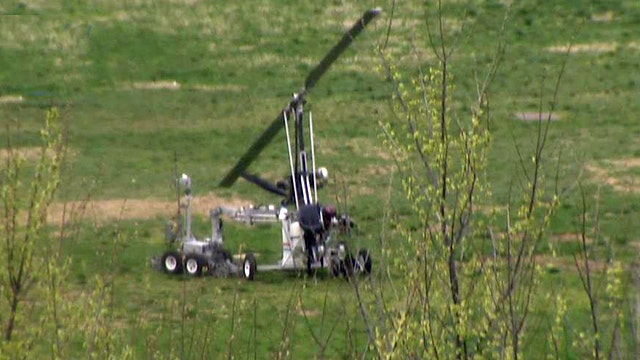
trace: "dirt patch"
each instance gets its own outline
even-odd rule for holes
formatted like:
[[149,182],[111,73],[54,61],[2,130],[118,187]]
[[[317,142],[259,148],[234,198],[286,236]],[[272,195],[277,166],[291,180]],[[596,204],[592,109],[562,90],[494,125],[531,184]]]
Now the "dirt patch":
[[617,191],[636,194],[640,192],[640,184],[637,180],[637,176],[628,171],[640,168],[640,158],[624,158],[622,159],[609,160],[599,164],[589,164],[585,165],[585,169],[591,173],[593,181],[601,182],[612,187],[613,189]]
[[[248,58],[247,65],[253,68],[261,68],[267,65],[287,65],[289,62],[289,58],[276,53],[259,53],[255,55]],[[315,66],[319,60],[309,57],[300,57],[295,60],[299,63],[304,64],[310,66]]]
[[187,89],[191,89],[199,91],[210,92],[240,92],[246,89],[244,86],[235,84],[221,84],[217,85],[197,84],[187,87]]
[[490,215],[493,214],[502,214],[506,212],[507,208],[507,206],[503,205],[485,205],[475,204],[474,207],[475,211],[478,211],[484,214]]
[[5,96],[0,96],[0,104],[9,104],[20,103],[24,101],[24,99],[22,96],[8,95],[3,95]]
[[573,95],[573,101],[580,103],[586,103],[590,104],[595,101],[599,102],[606,101],[613,95],[607,92],[586,92],[584,93],[580,93]]
[[20,158],[24,160],[32,160],[40,158],[41,153],[41,149],[37,147],[29,147],[25,148],[5,149],[0,149],[0,160],[4,161],[13,155],[17,155]]
[[606,11],[606,12],[594,14],[591,15],[591,21],[594,22],[609,22],[613,21],[614,17],[614,15],[613,11]]
[[609,43],[605,42],[596,42],[594,43],[588,43],[568,45],[560,45],[548,47],[547,46],[546,51],[554,53],[564,53],[568,52],[572,53],[589,53],[596,54],[613,52],[617,50],[618,44],[614,42]]
[[[565,271],[570,271],[577,272],[575,260],[571,257],[554,257],[550,255],[536,255],[536,262],[543,267]],[[602,273],[609,267],[612,265],[605,261],[591,260],[590,258],[589,265],[590,272]],[[578,259],[578,264],[582,272],[585,269],[584,260]]]
[[589,164],[584,167],[595,176],[592,177],[598,179],[602,182],[613,187],[615,189],[619,190],[623,190],[619,185],[620,179],[613,177],[609,176],[607,170],[595,165],[589,165]]
[[518,112],[514,114],[517,119],[524,121],[536,121],[540,120],[545,121],[549,119],[552,121],[555,121],[561,119],[560,115],[556,113],[542,112]]
[[[36,160],[40,159],[43,150],[39,147],[22,147],[20,148],[15,148],[11,150],[7,149],[0,149],[0,160],[3,161],[10,157],[12,155],[16,156],[17,155],[19,159],[26,160]],[[50,157],[53,155],[53,151],[49,150],[46,156]]]
[[321,140],[324,145],[323,150],[330,152],[334,149],[338,149],[342,147],[347,148],[348,150],[358,154],[365,154],[371,158],[377,158],[385,160],[392,160],[393,158],[388,150],[374,139],[363,137],[357,137],[355,138],[351,138],[345,141],[341,141],[337,143],[331,139]]
[[376,194],[376,190],[370,187],[364,186],[359,186],[349,192],[353,196],[367,196]]
[[[553,235],[551,240],[560,243],[582,243],[582,235],[578,233],[566,233],[564,234]],[[585,240],[587,245],[593,244],[593,238],[587,236]]]
[[[556,272],[560,271],[574,273],[578,273],[575,261],[572,256],[563,256],[557,257],[547,254],[536,254],[534,257],[535,264],[541,268],[551,272]],[[595,260],[589,259],[589,269],[591,273],[602,273],[606,271],[606,269],[612,266],[609,262],[600,260]],[[507,259],[503,257],[496,259],[489,257],[484,259],[485,267],[496,264],[503,269],[507,262]],[[580,270],[584,272],[584,261],[578,258],[578,263]],[[529,257],[525,257],[524,261],[528,265],[530,261]]]
[[219,84],[215,85],[207,84],[198,84],[188,85],[182,84],[176,81],[167,80],[167,81],[137,82],[122,87],[128,90],[130,89],[141,90],[190,90],[208,92],[240,92],[246,89],[244,86],[235,84]]
[[303,316],[309,318],[317,317],[321,314],[320,310],[314,309],[300,309],[297,311],[298,315]]
[[631,241],[629,243],[639,254],[640,252],[640,239],[635,239]]
[[611,160],[608,162],[615,166],[621,168],[635,168],[640,167],[640,158],[622,158],[624,159],[619,159]]
[[[16,156],[22,160],[31,161],[38,161],[41,156],[42,148],[38,147],[19,147],[11,150],[7,149],[0,149],[0,161],[6,161],[12,154]],[[66,159],[68,160],[72,159],[77,156],[77,152],[71,149],[66,149]],[[50,149],[46,153],[47,158],[51,158],[54,154],[54,150]]]
[[[210,193],[203,196],[199,196],[193,199],[192,205],[193,213],[208,216],[210,210],[216,207],[221,206],[230,206],[234,207],[249,206],[251,202],[247,200],[237,198],[231,199],[227,199],[219,197],[212,193]],[[170,203],[175,204],[175,201]]]
[[395,164],[385,165],[374,164],[372,165],[365,166],[362,170],[362,172],[368,176],[374,176],[387,175],[393,173],[395,169]]
[[[83,218],[98,224],[102,224],[108,221],[113,221],[119,219],[151,219],[157,217],[164,217],[169,218],[175,214],[177,207],[177,201],[168,201],[156,199],[111,199],[107,200],[91,200],[85,203],[78,201],[63,203],[56,203],[52,204],[49,210],[48,222],[54,224],[61,224],[64,217],[68,218],[70,212],[76,212],[84,208],[84,213]],[[210,210],[219,206],[230,206],[237,207],[250,205],[248,201],[237,199],[227,199],[219,197],[211,193],[193,199],[192,204],[192,212],[197,215],[204,216],[208,216]]]
[[168,2],[171,4],[179,5],[183,5],[192,6],[200,3],[200,0],[169,0]]
[[169,81],[164,81],[142,82],[135,82],[130,86],[134,89],[147,90],[177,90],[181,88],[181,84],[176,81],[172,81],[168,80]]

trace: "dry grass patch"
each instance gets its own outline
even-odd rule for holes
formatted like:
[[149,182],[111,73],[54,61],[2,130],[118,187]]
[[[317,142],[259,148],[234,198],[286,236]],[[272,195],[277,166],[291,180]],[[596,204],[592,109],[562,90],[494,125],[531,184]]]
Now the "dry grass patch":
[[372,164],[374,165],[369,165],[363,168],[362,172],[368,176],[372,176],[387,175],[393,173],[394,169],[395,169],[395,165],[384,165]]
[[373,165],[368,165],[361,169],[362,173],[366,175],[367,177],[384,175],[388,175],[394,172],[395,168],[394,164],[383,165],[377,164],[371,164]]
[[632,168],[640,168],[640,158],[625,158],[621,159],[617,159],[611,160],[608,162],[618,168],[625,168],[623,169]]
[[591,15],[591,21],[596,22],[609,22],[613,21],[614,17],[614,12],[612,11],[606,11],[606,12],[594,14]]
[[[54,58],[54,64],[62,69],[63,73],[70,72],[83,62],[82,57],[87,52],[89,41],[87,34],[87,23],[79,22],[72,24],[66,24],[61,20],[51,17],[43,21],[40,16],[17,16],[13,17],[4,17],[0,23],[0,46],[12,49],[24,49],[35,47],[44,51]],[[56,2],[40,1],[27,1],[25,6],[30,9],[40,9],[43,5]],[[43,7],[42,12],[55,9]],[[79,74],[65,75],[77,78]]]
[[[547,254],[535,254],[534,259],[535,265],[548,271],[562,271],[577,274],[578,272],[574,258],[571,256],[554,256]],[[605,261],[589,259],[589,269],[591,273],[604,273],[611,265],[609,262]],[[487,268],[496,264],[500,267],[506,266],[507,257],[499,257],[494,259],[493,257],[486,257],[482,260]],[[584,273],[584,261],[578,258],[578,264]],[[524,261],[529,262],[529,258],[525,257]]]
[[218,84],[214,85],[204,84],[193,84],[195,85],[186,86],[186,89],[207,92],[240,92],[245,90],[246,88],[245,86],[236,84]]
[[181,88],[181,84],[176,81],[166,80],[162,81],[142,82],[135,82],[131,84],[131,88],[139,90],[178,90]]
[[575,44],[557,45],[548,47],[544,50],[554,53],[564,53],[569,52],[573,54],[578,53],[589,53],[594,54],[609,53],[617,51],[620,48],[624,48],[632,50],[640,50],[640,41],[630,41],[630,42],[621,44],[614,42],[599,42]]
[[[369,55],[365,49],[361,52],[356,53],[352,56],[349,56],[342,59],[337,63],[335,65],[335,70],[341,72],[347,72],[351,73],[358,74],[370,75],[375,74],[375,68],[379,65],[380,61],[376,56]],[[320,59],[316,59],[316,64],[319,63]],[[351,76],[346,74],[343,76]]]
[[640,168],[640,158],[624,158],[605,161],[601,164],[586,164],[584,168],[592,174],[592,180],[598,182],[602,182],[607,185],[611,186],[614,190],[622,192],[636,194],[640,193],[640,185],[637,180],[637,175],[630,173],[630,170],[635,170]]
[[[445,34],[460,33],[463,29],[463,27],[467,27],[475,21],[470,18],[462,19],[451,17],[443,17],[442,22],[443,29]],[[427,24],[423,18],[415,18],[413,19],[404,19],[394,25],[406,32],[415,35],[415,31],[426,31],[427,27]],[[431,27],[432,31],[437,25],[433,22],[428,25]]]
[[475,204],[474,206],[474,210],[482,213],[487,215],[491,215],[494,214],[502,216],[502,215],[506,214],[507,209],[507,205],[493,205],[479,204]]
[[322,142],[328,142],[328,148],[334,149],[342,147],[346,147],[352,152],[358,154],[368,154],[368,158],[376,158],[386,160],[392,160],[392,155],[381,145],[376,142],[378,140],[365,137],[357,137],[355,138],[351,138],[345,141],[342,141],[338,144],[334,144],[332,140],[324,141]]
[[201,0],[168,0],[168,4],[169,3],[173,5],[183,5],[192,6],[197,4],[201,2]]
[[361,186],[353,186],[349,187],[350,191],[349,192],[351,196],[368,196],[376,194],[376,190],[374,188],[360,185]]
[[[553,242],[562,243],[569,243],[573,242],[578,243],[582,243],[582,234],[578,233],[565,233],[563,234],[553,235],[551,238]],[[586,244],[589,245],[594,243],[594,242],[593,238],[587,236],[585,239]]]
[[[308,57],[297,57],[285,56],[273,53],[259,53],[249,57],[246,62],[242,66],[246,68],[258,68],[262,69],[268,65],[289,65],[293,60],[298,64],[302,64],[306,65],[310,67],[315,66],[321,59],[317,59]],[[230,58],[227,62],[230,64],[232,63],[237,65],[236,60]]]
[[[84,213],[83,218],[99,224],[120,219],[152,219],[160,216],[168,218],[175,214],[177,210],[177,201],[170,201],[155,199],[109,199],[107,200],[90,200],[86,202],[78,201],[63,203],[56,203],[52,204],[49,210],[48,222],[52,224],[61,224],[63,220],[68,221],[69,214],[67,213],[73,209],[84,209]],[[210,210],[220,206],[231,206],[235,207],[248,206],[250,202],[239,199],[225,199],[211,193],[206,195],[195,197],[192,201],[192,212],[197,215],[208,217]]]
[[572,101],[576,103],[585,104],[590,104],[594,102],[600,102],[607,101],[612,95],[606,92],[601,91],[599,92],[583,92],[572,95]]
[[321,311],[317,309],[307,309],[301,308],[297,311],[298,315],[308,318],[313,318],[318,317],[321,313]]
[[87,19],[93,23],[100,23],[108,26],[114,23],[121,22],[144,23],[150,30],[162,34],[175,34],[184,29],[196,30],[203,35],[214,35],[223,36],[233,30],[233,7],[226,6],[222,13],[217,5],[204,3],[199,0],[169,0],[172,5],[169,12],[154,1],[142,1],[128,0],[125,5],[111,4],[110,9],[106,15],[102,14],[91,16]]
[[524,121],[534,121],[543,120],[541,121],[549,120],[553,121],[561,119],[560,115],[556,113],[544,112],[531,112],[523,111],[521,112],[517,112],[514,114],[517,119]]
[[337,29],[340,27],[346,29],[352,26],[357,19],[366,9],[358,6],[354,3],[340,2],[336,2],[335,5],[330,5],[325,7],[322,16],[318,17],[321,21],[322,27],[329,29]]
[[[554,257],[550,255],[536,255],[536,263],[548,269],[554,269],[576,273],[578,272],[575,261],[572,257]],[[602,273],[606,271],[606,269],[610,267],[610,264],[606,261],[595,260],[589,259],[589,270],[593,273]],[[584,260],[578,259],[578,264],[584,273]]]
[[630,246],[636,251],[636,253],[640,255],[640,239],[634,239],[629,242]]
[[0,104],[9,104],[20,103],[24,101],[24,99],[22,96],[10,95],[3,95],[5,96],[0,96]]
[[554,53],[564,53],[569,52],[573,54],[578,53],[588,53],[595,54],[608,53],[613,52],[617,50],[619,46],[616,42],[595,42],[593,43],[574,44],[572,45],[559,45],[548,47],[547,46],[546,51]]
[[[20,159],[26,161],[36,161],[40,159],[42,155],[42,148],[38,147],[19,147],[21,148],[5,149],[0,149],[0,161],[4,161],[13,156],[16,156]],[[67,158],[76,156],[78,154],[76,152],[70,149],[67,149]],[[47,151],[46,155],[49,159],[56,153],[51,149]]]

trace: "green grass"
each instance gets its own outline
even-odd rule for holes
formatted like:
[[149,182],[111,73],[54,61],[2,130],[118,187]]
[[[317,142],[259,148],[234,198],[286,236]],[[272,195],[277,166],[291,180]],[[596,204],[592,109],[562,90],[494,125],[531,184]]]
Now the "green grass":
[[[22,130],[13,136],[17,146],[36,146],[45,111],[51,104],[60,104],[67,127],[70,159],[58,200],[79,200],[88,194],[97,199],[173,199],[172,181],[175,152],[179,170],[193,177],[196,195],[212,192],[227,199],[240,198],[263,204],[279,201],[241,181],[228,190],[216,187],[218,182],[300,86],[305,76],[363,10],[379,4],[386,12],[359,37],[310,94],[308,108],[313,111],[319,162],[340,178],[351,193],[347,203],[360,228],[355,243],[379,251],[378,239],[393,163],[385,155],[379,139],[378,121],[390,118],[389,88],[376,68],[379,62],[373,46],[385,40],[389,3],[326,1],[308,3],[272,0],[258,3],[133,1],[110,1],[89,5],[64,1],[25,1],[0,4],[0,12],[24,14],[20,16],[0,16],[0,96],[23,96],[22,103],[0,103],[1,123],[18,120]],[[531,151],[538,123],[516,121],[516,113],[547,111],[565,54],[548,51],[553,46],[615,44],[610,50],[570,53],[558,94],[557,111],[562,118],[551,125],[544,171],[549,182],[559,167],[559,188],[569,190],[552,224],[552,234],[577,233],[580,228],[581,201],[576,181],[580,175],[593,213],[595,192],[600,188],[600,229],[604,240],[621,247],[617,254],[628,262],[636,260],[640,185],[632,181],[629,193],[615,189],[599,175],[588,171],[586,164],[606,168],[609,160],[640,158],[637,87],[640,82],[640,51],[636,28],[640,15],[640,5],[631,0],[611,4],[594,1],[528,1],[515,3],[503,37],[508,45],[490,95],[494,124],[488,171],[495,204],[505,204],[510,186],[523,184],[514,144]],[[151,219],[125,219],[120,224],[84,225],[80,238],[65,244],[65,252],[73,259],[72,286],[81,291],[90,287],[95,275],[114,273],[116,288],[115,318],[126,323],[136,323],[132,314],[143,314],[153,324],[187,292],[190,302],[198,300],[191,316],[200,318],[198,333],[211,325],[212,353],[225,352],[231,325],[228,311],[237,293],[245,302],[238,333],[249,338],[255,309],[259,336],[255,348],[259,354],[277,352],[289,295],[301,296],[308,307],[319,311],[326,296],[330,324],[337,324],[329,358],[346,357],[350,345],[363,351],[365,337],[348,284],[337,281],[311,281],[295,274],[260,274],[256,284],[234,279],[173,279],[148,268],[148,258],[163,252],[164,215]],[[466,35],[459,41],[452,68],[456,85],[454,106],[464,118],[475,94],[474,73],[490,62],[505,8],[501,1],[457,2],[446,7],[447,29],[456,30],[467,13]],[[400,4],[389,45],[402,68],[435,64],[425,50],[418,58],[410,54],[412,46],[428,47],[422,20],[426,11],[421,5]],[[230,249],[249,248],[262,254],[258,261],[275,262],[280,248],[278,228],[228,226],[228,245]],[[250,168],[275,180],[287,172],[283,132]],[[292,357],[313,356],[316,350],[300,315],[296,313]],[[410,215],[395,177],[390,203],[404,218]],[[604,173],[613,178],[637,178],[639,167],[611,168]],[[341,182],[333,182],[321,195],[324,202],[331,202],[341,195]],[[180,89],[140,89],[141,83],[176,81]],[[169,325],[158,336],[162,344],[177,342]],[[115,259],[110,260],[116,226],[120,235]],[[247,339],[236,339],[235,349],[243,356]],[[197,233],[208,233],[206,220],[198,218]],[[590,20],[609,11],[613,14],[609,21]],[[575,246],[565,245],[560,249],[568,259]],[[316,314],[311,326],[318,330],[321,320]],[[144,354],[142,339],[133,346]],[[153,333],[152,326],[139,331],[145,335]],[[176,326],[178,316],[168,322]]]

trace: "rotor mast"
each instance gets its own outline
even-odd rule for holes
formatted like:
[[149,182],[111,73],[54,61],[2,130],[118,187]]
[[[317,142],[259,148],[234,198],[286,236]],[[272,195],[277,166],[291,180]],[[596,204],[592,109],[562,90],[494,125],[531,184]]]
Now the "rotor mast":
[[[342,37],[338,43],[331,49],[314,69],[308,74],[300,91],[293,95],[293,99],[285,107],[269,126],[241,157],[232,169],[228,172],[219,185],[223,187],[229,187],[234,184],[238,177],[242,177],[247,180],[270,192],[280,195],[286,195],[285,201],[290,201],[293,196],[291,188],[288,193],[267,181],[257,176],[246,172],[247,168],[270,142],[286,123],[285,117],[293,114],[295,130],[295,170],[291,177],[290,184],[292,188],[300,185],[300,190],[306,187],[303,195],[304,205],[314,202],[311,193],[306,150],[305,149],[303,121],[305,97],[329,68],[371,21],[381,13],[380,7],[366,11]],[[298,191],[297,197],[301,195]]]

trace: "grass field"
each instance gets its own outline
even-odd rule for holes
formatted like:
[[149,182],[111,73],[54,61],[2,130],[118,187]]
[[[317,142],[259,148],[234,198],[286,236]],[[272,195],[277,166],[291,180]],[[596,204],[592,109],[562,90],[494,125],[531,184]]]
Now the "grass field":
[[[359,37],[317,85],[307,100],[314,117],[318,160],[335,178],[321,194],[323,202],[333,202],[348,190],[346,205],[360,228],[353,242],[372,249],[376,260],[385,209],[391,207],[410,222],[410,207],[404,202],[394,164],[381,142],[378,122],[391,118],[389,84],[385,81],[375,49],[386,40],[391,2],[353,1],[296,2],[275,0],[233,3],[191,0],[82,2],[29,0],[2,2],[0,23],[0,136],[5,139],[9,122],[19,122],[19,131],[12,133],[14,145],[24,150],[26,159],[37,144],[46,109],[58,105],[68,132],[68,164],[51,216],[52,227],[59,222],[63,204],[91,198],[78,236],[63,243],[64,252],[72,261],[68,296],[91,297],[98,278],[109,279],[112,303],[109,321],[118,332],[108,335],[126,338],[138,356],[199,357],[204,348],[211,358],[234,352],[237,358],[277,356],[281,351],[293,358],[314,357],[327,342],[326,358],[344,358],[366,349],[366,337],[350,283],[323,278],[310,280],[298,274],[260,274],[253,284],[237,279],[175,279],[148,268],[149,259],[164,250],[164,223],[175,212],[174,153],[180,170],[194,179],[198,233],[208,233],[207,209],[218,204],[273,203],[279,201],[241,180],[230,189],[216,187],[218,182],[282,108],[313,67],[366,8],[381,6],[384,13]],[[521,187],[516,144],[526,153],[532,149],[538,116],[549,111],[563,59],[568,59],[560,84],[544,167],[549,180],[559,168],[559,185],[566,195],[551,225],[550,236],[557,241],[560,257],[542,281],[555,284],[558,272],[570,274],[570,293],[581,292],[572,265],[582,209],[578,182],[585,188],[591,221],[599,193],[599,236],[593,248],[612,251],[629,266],[636,263],[640,241],[637,220],[640,216],[640,128],[637,90],[640,83],[640,3],[630,0],[611,2],[568,0],[551,2],[517,1],[512,5],[504,32],[500,34],[505,1],[445,1],[446,32],[461,35],[451,64],[456,86],[454,108],[464,117],[475,94],[474,77],[485,73],[500,35],[508,45],[490,92],[493,137],[487,175],[493,191],[490,207],[506,203],[510,186]],[[433,16],[436,6],[401,2],[395,10],[388,46],[402,69],[433,65],[423,20]],[[229,249],[251,249],[260,253],[259,262],[275,262],[280,251],[279,228],[228,225],[226,237]],[[250,169],[274,180],[288,170],[283,132],[262,154]],[[86,350],[79,335],[68,340],[77,355]],[[577,301],[571,311],[587,314],[587,302]],[[529,353],[538,354],[534,344]]]

